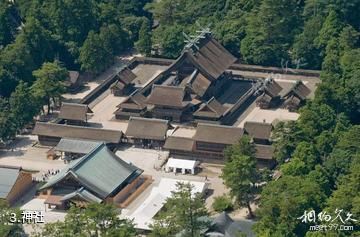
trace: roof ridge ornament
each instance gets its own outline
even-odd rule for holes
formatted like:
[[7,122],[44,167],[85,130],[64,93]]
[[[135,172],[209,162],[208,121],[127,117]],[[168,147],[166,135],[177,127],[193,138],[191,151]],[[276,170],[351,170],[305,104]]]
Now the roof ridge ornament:
[[203,39],[212,34],[210,27],[211,24],[209,24],[204,27],[201,26],[199,22],[196,22],[196,23],[199,28],[199,30],[196,30],[197,35],[189,35],[184,32],[182,32],[182,33],[185,38],[184,42],[186,43],[184,50],[191,50],[191,51],[193,54],[197,52],[199,50],[199,46],[201,39]]

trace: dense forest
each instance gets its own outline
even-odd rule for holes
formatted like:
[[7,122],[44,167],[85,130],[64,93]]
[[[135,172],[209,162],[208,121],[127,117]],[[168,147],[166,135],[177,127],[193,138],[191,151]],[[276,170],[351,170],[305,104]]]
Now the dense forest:
[[[308,226],[296,218],[301,216],[305,210],[326,211],[332,214],[337,208],[352,213],[354,219],[360,219],[360,40],[360,0],[164,0],[151,2],[147,0],[17,0],[14,4],[0,0],[0,140],[6,140],[13,137],[17,131],[32,120],[33,116],[40,112],[40,107],[59,97],[63,89],[59,83],[64,77],[66,70],[80,70],[96,74],[107,68],[114,61],[114,56],[135,48],[144,55],[157,54],[162,57],[174,58],[179,55],[184,43],[183,33],[192,34],[201,26],[210,26],[215,37],[243,63],[251,64],[321,70],[321,82],[315,94],[315,98],[300,109],[299,121],[278,124],[274,133],[276,156],[282,176],[279,180],[270,182],[262,189],[259,207],[254,216],[259,219],[254,229],[258,236],[359,236],[360,232],[338,231],[310,232]],[[359,230],[359,222],[352,223]]]

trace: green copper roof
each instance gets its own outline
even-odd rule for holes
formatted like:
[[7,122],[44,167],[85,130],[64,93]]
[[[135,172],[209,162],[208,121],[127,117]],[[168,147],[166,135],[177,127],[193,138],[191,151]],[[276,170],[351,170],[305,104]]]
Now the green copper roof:
[[20,170],[19,168],[9,167],[0,167],[0,198],[7,198],[7,197],[16,181],[19,175]]
[[101,203],[102,201],[103,200],[94,195],[90,192],[85,189],[83,187],[78,190],[76,190],[76,191],[66,195],[63,197],[62,197],[61,201],[63,201],[71,199],[75,197],[77,197],[89,202],[92,202]]
[[93,151],[79,159],[72,162],[58,174],[50,179],[47,184],[41,187],[41,189],[49,188],[69,176],[76,180],[86,189],[100,197],[105,198],[122,186],[124,186],[140,175],[143,171],[134,166],[127,163],[118,157],[106,147],[107,146],[103,143],[93,150]]

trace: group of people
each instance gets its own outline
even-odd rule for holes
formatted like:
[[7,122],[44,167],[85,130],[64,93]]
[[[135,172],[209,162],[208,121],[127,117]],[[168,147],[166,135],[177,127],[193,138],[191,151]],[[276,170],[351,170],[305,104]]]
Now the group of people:
[[55,175],[59,173],[60,171],[59,169],[53,170],[55,169],[50,169],[52,170],[47,170],[49,171],[45,172],[42,174],[40,179],[38,179],[34,178],[35,181],[40,181],[44,182],[50,178],[50,177]]

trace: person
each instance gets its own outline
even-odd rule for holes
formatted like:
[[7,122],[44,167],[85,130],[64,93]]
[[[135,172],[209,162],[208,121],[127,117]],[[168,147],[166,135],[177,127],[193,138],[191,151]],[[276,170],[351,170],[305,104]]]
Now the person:
[[208,177],[206,175],[205,177],[205,181],[208,181]]

